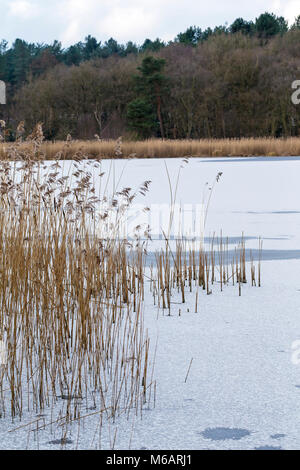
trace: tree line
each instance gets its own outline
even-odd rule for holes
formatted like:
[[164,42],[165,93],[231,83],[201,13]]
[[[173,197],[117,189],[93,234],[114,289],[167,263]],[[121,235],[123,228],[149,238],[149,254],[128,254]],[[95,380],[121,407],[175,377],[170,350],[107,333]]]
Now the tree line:
[[270,13],[261,14],[254,22],[238,18],[232,25],[203,30],[193,25],[167,44],[157,38],[154,42],[147,38],[141,47],[129,41],[125,46],[112,39],[102,43],[90,36],[65,50],[57,40],[52,45],[30,44],[18,38],[9,49],[6,41],[0,42],[0,78],[7,83],[9,104],[1,110],[1,117],[7,120],[7,139],[14,139],[17,122],[23,120],[28,131],[38,122],[43,122],[46,138],[51,139],[64,139],[69,132],[74,138],[112,138],[122,134],[132,138],[162,137],[167,138],[211,138],[271,136],[276,137],[300,135],[300,108],[291,103],[291,83],[300,77],[300,15],[290,28],[285,19]]

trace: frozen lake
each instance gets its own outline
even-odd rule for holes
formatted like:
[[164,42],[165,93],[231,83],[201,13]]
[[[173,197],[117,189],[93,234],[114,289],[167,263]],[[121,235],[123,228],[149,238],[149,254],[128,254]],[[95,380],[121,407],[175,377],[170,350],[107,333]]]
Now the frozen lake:
[[[213,193],[209,210],[205,235],[208,237],[222,229],[224,235],[230,237],[233,244],[243,231],[249,248],[256,248],[259,235],[264,239],[263,257],[268,260],[263,263],[263,285],[261,289],[252,289],[247,285],[241,298],[231,289],[202,298],[199,315],[194,313],[193,299],[184,307],[182,317],[177,316],[178,306],[174,307],[174,317],[163,317],[153,324],[153,306],[149,304],[146,310],[146,319],[153,336],[158,336],[157,371],[161,401],[156,411],[146,416],[143,423],[137,424],[133,445],[150,448],[235,449],[300,449],[300,366],[295,364],[296,342],[300,337],[300,258],[300,158],[283,158],[193,159],[182,169],[178,191],[178,198],[182,204],[196,204],[201,200],[206,181],[211,183],[219,171],[223,174]],[[158,160],[130,161],[127,168],[128,179],[133,182],[146,178],[152,180],[151,190],[148,196],[152,203],[168,202],[169,192],[163,161]],[[166,160],[172,181],[176,180],[179,162],[175,160]],[[188,381],[183,382],[191,357],[193,361]]]
[[[236,158],[192,159],[183,164],[177,191],[177,202],[183,206],[196,206],[209,196],[209,187],[220,171],[224,174],[215,186],[210,203],[205,233],[206,241],[222,232],[232,247],[244,232],[248,249],[257,249],[259,236],[263,238],[262,288],[253,288],[247,283],[240,298],[236,287],[227,286],[221,294],[217,288],[210,297],[201,293],[198,312],[196,314],[194,293],[187,297],[187,302],[183,305],[174,298],[171,317],[153,305],[151,294],[145,296],[145,324],[151,338],[152,354],[157,340],[154,375],[157,382],[156,407],[145,410],[142,421],[138,417],[133,425],[123,418],[103,433],[102,448],[109,448],[114,430],[118,429],[115,449],[209,449],[300,449],[300,367],[299,363],[300,317],[300,158]],[[102,171],[111,172],[116,186],[134,188],[147,179],[153,181],[145,197],[139,196],[136,202],[148,206],[170,204],[170,193],[165,162],[174,188],[181,161],[176,159],[149,159],[145,160],[128,160],[102,161]],[[23,431],[6,432],[17,426],[0,420],[0,448],[54,448],[46,431],[40,434],[38,443]],[[93,448],[93,436],[98,423],[97,418],[92,417],[84,421],[84,429],[76,446],[80,448]],[[154,230],[153,249],[161,243]],[[74,448],[77,432],[75,427],[73,441],[66,448]],[[69,172],[70,162],[63,162],[64,172]],[[192,359],[192,364],[186,382],[185,378]]]
[[[265,259],[291,259],[300,257],[300,187],[299,183],[300,167],[300,157],[253,157],[249,158],[198,158],[190,159],[187,164],[178,159],[159,159],[115,160],[112,169],[108,160],[102,162],[103,171],[108,175],[110,169],[110,190],[115,180],[115,186],[119,189],[126,187],[136,188],[143,180],[151,180],[150,190],[145,197],[138,197],[136,203],[156,209],[162,207],[167,221],[170,202],[170,191],[166,168],[169,173],[174,194],[179,168],[181,167],[176,199],[176,203],[187,212],[195,210],[199,204],[208,200],[209,190],[219,171],[223,173],[219,181],[214,188],[209,207],[205,232],[207,239],[222,232],[224,237],[229,237],[229,243],[235,244],[243,232],[247,240],[246,247],[256,250],[258,246],[257,240],[260,235],[263,239],[263,255]],[[153,239],[157,240],[158,236],[157,223],[152,224],[148,214],[143,220],[150,221]],[[69,168],[70,162],[64,162],[64,172]],[[95,179],[97,187],[96,171]],[[138,217],[136,223],[140,222]]]

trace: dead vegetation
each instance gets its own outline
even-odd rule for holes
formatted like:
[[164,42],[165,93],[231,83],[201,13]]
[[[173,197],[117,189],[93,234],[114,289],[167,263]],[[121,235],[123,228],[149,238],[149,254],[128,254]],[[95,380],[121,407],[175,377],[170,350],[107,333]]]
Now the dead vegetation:
[[[114,140],[73,141],[67,148],[64,142],[43,142],[40,149],[42,153],[40,158],[48,160],[67,159],[72,159],[74,154],[83,155],[88,158],[161,158],[183,158],[187,156],[194,157],[227,157],[270,156],[300,156],[300,138],[294,137],[285,139],[263,138],[224,139],[182,140],[171,140],[151,139],[143,141],[122,141],[122,151],[116,151],[120,139]],[[0,158],[3,160],[10,158],[9,143],[2,143],[0,146]],[[20,151],[26,153],[31,145],[25,142],[21,146]]]
[[[61,159],[76,148],[69,137],[51,165],[44,165],[45,153],[42,127],[38,124],[25,145],[22,140],[23,128],[21,123],[18,129],[18,142],[7,147],[7,160],[2,160],[0,166],[0,340],[6,347],[6,362],[0,368],[0,417],[24,418],[24,413],[34,413],[40,417],[27,424],[18,426],[16,430],[33,424],[34,432],[55,426],[61,431],[59,442],[68,442],[68,433],[71,424],[93,415],[99,416],[99,434],[105,420],[114,420],[120,415],[142,415],[144,406],[156,405],[156,383],[153,377],[153,361],[150,357],[150,340],[144,325],[144,301],[146,293],[153,296],[153,304],[171,314],[173,298],[179,295],[183,305],[190,292],[196,292],[195,313],[199,310],[200,290],[210,295],[215,284],[222,290],[229,284],[237,285],[240,296],[242,286],[246,281],[245,243],[243,237],[231,260],[228,254],[228,242],[221,237],[213,240],[207,249],[202,242],[178,240],[173,253],[167,237],[165,248],[156,253],[155,263],[147,269],[147,244],[137,233],[133,241],[119,236],[117,222],[136,197],[136,193],[130,187],[99,198],[93,184],[92,173],[82,165],[83,153],[79,149],[73,154],[74,168],[68,176],[61,176]],[[251,261],[251,282],[253,286],[261,284],[260,260],[257,267]],[[103,178],[100,159],[88,160],[88,164],[99,171],[99,179]],[[113,150],[114,155],[124,155],[124,146],[119,139]],[[146,181],[137,188],[139,193],[146,195],[151,181]],[[40,416],[45,409],[51,409],[51,419],[48,423]],[[111,211],[117,217],[112,222]],[[149,238],[149,232],[145,231],[145,239]]]

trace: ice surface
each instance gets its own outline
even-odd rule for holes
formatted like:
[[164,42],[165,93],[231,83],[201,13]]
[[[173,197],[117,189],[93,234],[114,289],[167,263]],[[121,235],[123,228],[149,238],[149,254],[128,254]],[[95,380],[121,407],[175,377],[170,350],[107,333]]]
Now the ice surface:
[[[187,304],[176,303],[180,299],[173,298],[171,317],[156,309],[150,294],[145,297],[145,323],[151,339],[152,360],[157,339],[157,347],[154,376],[157,381],[156,405],[144,410],[142,419],[138,416],[133,421],[120,417],[115,424],[105,424],[100,437],[98,429],[99,419],[96,415],[84,419],[79,430],[76,424],[63,445],[69,448],[110,448],[117,428],[115,449],[250,449],[273,450],[300,448],[300,366],[292,362],[292,344],[300,338],[300,213],[300,158],[263,158],[233,159],[191,159],[182,171],[177,197],[182,203],[195,204],[201,201],[205,183],[213,181],[218,171],[224,172],[214,191],[208,215],[206,237],[221,231],[233,241],[245,232],[247,248],[257,249],[258,236],[263,236],[265,259],[262,268],[262,288],[255,288],[245,285],[240,298],[236,287],[227,287],[222,293],[216,288],[210,297],[201,292],[197,314],[194,294],[187,295]],[[144,160],[114,161],[116,181],[123,171],[122,180],[123,186],[135,186],[147,179],[152,180],[152,186],[143,203],[169,203],[169,191],[163,160]],[[36,433],[33,426],[9,432],[21,425],[6,418],[0,419],[0,449],[30,448],[51,449],[61,447],[61,433],[56,429],[51,433],[49,427]],[[167,164],[172,180],[176,179],[180,161],[169,159]],[[38,417],[25,414],[24,423],[29,423]],[[51,421],[50,411],[45,409],[45,422]],[[109,161],[103,161],[103,167],[109,169]],[[185,384],[185,379],[192,358],[192,365]]]

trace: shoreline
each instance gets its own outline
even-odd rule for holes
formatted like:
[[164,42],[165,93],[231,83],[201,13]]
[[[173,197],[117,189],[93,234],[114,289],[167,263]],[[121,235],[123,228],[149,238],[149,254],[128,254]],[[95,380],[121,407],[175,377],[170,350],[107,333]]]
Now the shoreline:
[[[230,158],[263,157],[300,157],[300,137],[291,137],[282,139],[268,138],[257,138],[197,140],[171,140],[151,139],[143,141],[120,141],[120,139],[112,140],[77,140],[65,142],[61,141],[52,142],[48,141],[44,141],[41,147],[42,154],[40,160],[69,160],[74,159],[74,153],[80,159],[124,159],[177,158],[217,158],[221,157]],[[9,159],[8,151],[9,147],[14,146],[15,142],[5,142],[0,144],[0,159],[3,160]],[[24,152],[30,146],[26,141],[25,143],[19,144]]]

